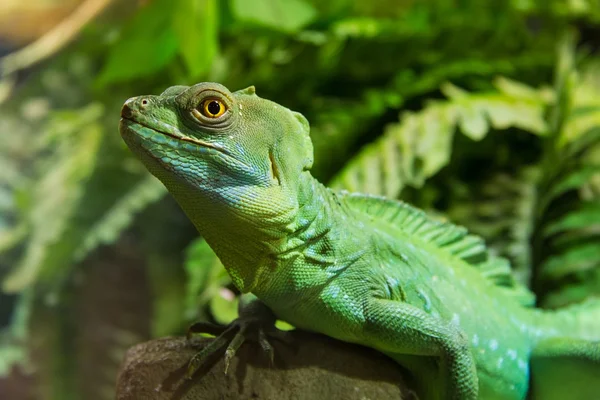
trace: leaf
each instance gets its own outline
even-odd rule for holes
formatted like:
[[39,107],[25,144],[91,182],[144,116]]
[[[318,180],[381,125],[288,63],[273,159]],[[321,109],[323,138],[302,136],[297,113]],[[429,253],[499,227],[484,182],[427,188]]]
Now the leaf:
[[556,93],[556,99],[548,114],[551,136],[555,137],[559,137],[564,134],[564,128],[565,122],[572,111],[574,104],[574,94],[577,81],[577,72],[575,66],[575,52],[576,36],[572,30],[566,30],[561,36],[557,46],[557,61],[555,66],[554,79],[554,89]]
[[122,31],[119,38],[110,50],[107,61],[102,70],[98,79],[98,84],[102,85],[147,76],[159,71],[169,63],[177,55],[178,45],[178,39],[173,29],[172,20],[172,13],[175,8],[169,0],[155,0],[146,5],[136,14],[131,22]]
[[224,324],[228,324],[238,316],[238,304],[239,300],[232,291],[226,288],[221,288],[210,300],[210,308],[213,316],[217,323]]
[[[315,152],[315,163],[311,172],[320,179],[330,179],[330,173],[338,170],[352,156],[352,152],[361,137],[371,138],[372,128],[385,114],[391,110],[400,108],[407,100],[436,91],[445,81],[452,80],[464,81],[483,76],[491,76],[503,73],[513,73],[516,66],[529,64],[535,56],[528,54],[496,59],[482,59],[475,57],[457,59],[451,58],[444,62],[428,66],[425,73],[418,73],[411,68],[402,68],[395,73],[387,84],[376,87],[368,86],[352,99],[334,102],[330,96],[310,100],[315,110],[315,115],[311,117],[311,135]],[[467,124],[464,135],[472,134],[475,141],[482,136],[475,126],[473,132]],[[329,62],[339,56],[339,48],[344,43],[338,43],[334,55],[327,53],[322,56]],[[547,101],[552,98],[552,92],[548,89],[540,89],[540,96]],[[469,121],[469,113],[465,112],[463,118]]]
[[557,183],[552,186],[549,191],[544,197],[545,201],[550,201],[567,192],[579,188],[585,184],[600,173],[600,165],[584,165],[579,168],[566,174],[566,176],[562,177]]
[[600,265],[600,245],[598,232],[600,227],[600,204],[593,194],[584,195],[584,190],[600,172],[599,160],[592,157],[600,144],[600,103],[597,97],[598,68],[587,68],[582,75],[576,67],[576,37],[568,31],[559,42],[555,82],[556,99],[548,115],[550,130],[540,165],[542,172],[538,184],[539,200],[536,206],[536,235],[531,239],[536,260],[534,281],[541,293],[540,303],[547,306],[553,302],[568,302],[566,292],[575,296],[571,301],[581,300],[585,291],[590,295],[600,294],[600,286],[589,285],[590,273]]
[[[600,126],[600,105],[591,107],[593,106],[575,108],[572,113],[567,119],[564,126],[560,144],[565,144],[573,141],[588,132],[593,131],[597,132]],[[591,139],[593,141],[597,140],[600,136],[596,133],[595,138]]]
[[500,76],[494,79],[493,84],[500,92],[517,100],[526,101],[530,101],[535,103],[540,101],[540,98],[543,98],[545,102],[550,102],[555,100],[553,91],[549,88],[538,90],[534,89],[531,87],[522,83],[505,77]]
[[303,0],[230,0],[230,4],[233,14],[241,21],[249,22],[290,33],[296,32],[314,20],[317,14],[313,6]]
[[8,292],[16,292],[32,284],[40,272],[63,267],[70,262],[70,257],[75,250],[76,242],[64,239],[71,228],[69,222],[74,216],[83,193],[83,185],[90,177],[95,167],[99,146],[103,131],[98,121],[103,112],[102,106],[93,104],[81,110],[60,113],[54,118],[46,135],[47,141],[57,137],[61,137],[58,150],[46,167],[46,172],[32,190],[32,209],[28,216],[31,235],[27,243],[24,257],[3,283],[4,290]]
[[516,176],[505,174],[500,174],[486,179],[480,183],[468,185],[465,193],[460,193],[453,184],[451,190],[457,198],[450,200],[451,204],[447,211],[449,217],[464,225],[475,233],[482,235],[490,246],[502,256],[509,259],[517,277],[523,284],[528,284],[532,265],[531,244],[531,236],[535,226],[534,210],[537,204],[537,196],[536,187],[539,177],[539,171],[535,168],[527,168],[520,171]]
[[548,258],[541,267],[541,278],[555,280],[577,272],[592,270],[600,266],[600,246],[596,243],[587,243],[583,245],[573,247],[562,253]]
[[[600,144],[600,119],[599,121],[599,125],[591,128],[587,131],[579,134],[564,146],[564,155],[571,158],[582,157],[590,150],[597,145]],[[563,142],[558,144],[561,145],[566,143]]]
[[204,239],[199,238],[188,247],[186,256],[185,269],[188,277],[186,288],[187,295],[185,315],[188,320],[192,320],[198,317],[199,311],[216,296],[223,287],[230,283],[230,279],[224,267],[216,255]]
[[600,227],[600,202],[588,202],[590,203],[585,203],[578,209],[567,214],[558,220],[547,226],[544,232],[544,236],[550,236],[563,231],[586,228],[591,228],[595,225]]
[[[427,37],[438,31],[433,24],[429,10],[423,7],[415,6],[407,2],[397,2],[394,11],[399,14],[394,17],[386,15],[386,18],[377,18],[369,16],[357,16],[351,14],[340,20],[336,21],[330,29],[333,34],[341,38],[378,39],[418,38],[425,36]],[[375,3],[371,3],[377,9],[382,9],[381,6]]]
[[461,131],[467,136],[474,140],[480,140],[484,138],[487,133],[488,127],[488,123],[484,114],[482,114],[479,110],[469,107],[461,113],[459,122]]
[[174,7],[173,22],[173,29],[177,37],[179,50],[191,77],[197,77],[207,72],[211,65],[214,58],[218,51],[218,24],[219,20],[217,0],[178,0],[180,4]]
[[[527,87],[523,84],[504,78],[496,78],[495,85],[499,90],[499,96],[490,96],[487,103],[470,102],[468,94],[448,83],[442,85],[442,92],[462,106],[461,113],[461,118],[473,117],[473,113],[477,113],[481,118],[485,116],[489,117],[492,127],[499,130],[515,127],[540,135],[544,134],[547,128],[542,108],[552,99],[544,89],[536,90]],[[477,131],[475,135],[469,135],[470,131],[462,131],[473,140],[480,140],[485,135]],[[539,112],[521,112],[521,106],[526,110],[533,107],[539,107]]]
[[74,253],[74,261],[80,261],[98,246],[111,243],[115,241],[123,230],[129,226],[135,214],[143,209],[147,206],[163,197],[166,193],[165,187],[154,176],[148,175],[124,194],[122,193],[116,203],[111,206],[87,231],[80,246]]
[[20,224],[11,229],[0,229],[0,254],[5,252],[10,249],[20,244],[27,234],[27,230],[25,224]]
[[295,330],[296,328],[292,325],[282,320],[276,320],[275,324],[276,328],[280,330],[287,331]]
[[547,98],[540,92],[537,98],[532,97],[531,91],[513,90],[509,94],[501,93],[469,93],[451,84],[444,84],[441,89],[450,99],[432,102],[419,112],[409,112],[402,114],[400,122],[388,125],[383,135],[375,141],[362,149],[331,182],[332,187],[395,198],[405,185],[420,187],[424,181],[435,174],[449,162],[452,149],[452,139],[457,125],[461,126],[465,135],[475,140],[481,140],[492,128],[501,129],[516,126],[534,134],[540,135],[547,131],[543,117]]
[[580,303],[584,301],[592,295],[597,292],[600,285],[600,268],[595,270],[588,270],[581,281],[574,284],[573,283],[569,283],[554,291],[547,296],[544,302],[544,307],[554,309],[576,303]]

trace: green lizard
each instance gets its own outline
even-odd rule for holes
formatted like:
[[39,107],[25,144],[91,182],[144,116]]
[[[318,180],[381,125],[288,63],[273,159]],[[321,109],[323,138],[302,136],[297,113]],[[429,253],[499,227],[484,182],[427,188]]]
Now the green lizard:
[[[531,385],[538,398],[562,392],[583,399],[600,389],[600,302],[596,300],[555,312],[532,309],[533,296],[512,279],[507,261],[489,254],[482,239],[451,223],[440,222],[404,203],[366,195],[339,192],[326,188],[309,174],[314,155],[307,120],[300,114],[256,95],[253,86],[233,93],[217,83],[201,83],[190,87],[174,86],[158,96],[145,96],[129,99],[122,108],[120,132],[128,146],[165,185],[227,268],[236,287],[243,293],[252,293],[277,317],[303,329],[378,349],[411,371],[423,399],[524,399]],[[556,373],[565,365],[572,374],[568,379]]]

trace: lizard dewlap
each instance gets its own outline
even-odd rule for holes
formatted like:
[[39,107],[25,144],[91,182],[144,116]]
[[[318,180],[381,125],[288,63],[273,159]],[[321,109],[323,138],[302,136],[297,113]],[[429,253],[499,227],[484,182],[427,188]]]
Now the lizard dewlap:
[[[592,399],[600,391],[600,301],[596,300],[554,312],[534,309],[534,296],[512,278],[507,260],[491,256],[482,239],[451,223],[443,223],[402,202],[330,190],[311,177],[313,154],[308,121],[300,114],[256,95],[253,87],[234,92],[217,83],[201,83],[190,87],[174,86],[158,96],[143,96],[129,99],[122,108],[120,130],[123,139],[153,175],[160,179],[219,257],[239,289],[256,297],[248,307],[264,306],[277,317],[303,329],[371,347],[390,356],[412,373],[421,399],[524,399],[531,392],[535,399]],[[560,373],[560,368],[567,366],[569,374]]]

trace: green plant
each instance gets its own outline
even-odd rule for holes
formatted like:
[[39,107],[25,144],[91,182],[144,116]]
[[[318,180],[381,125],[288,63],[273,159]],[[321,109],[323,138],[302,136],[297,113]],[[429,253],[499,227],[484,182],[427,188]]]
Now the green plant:
[[[155,335],[180,334],[195,317],[225,322],[235,314],[234,291],[220,264],[160,185],[127,152],[116,132],[120,105],[130,96],[159,92],[171,85],[216,80],[234,89],[256,84],[258,94],[301,112],[309,118],[315,150],[314,175],[336,187],[398,197],[459,222],[485,237],[499,253],[510,257],[520,279],[536,291],[540,305],[556,307],[600,292],[598,209],[600,152],[597,56],[575,49],[574,38],[562,42],[558,57],[555,43],[567,30],[599,29],[600,13],[592,1],[490,1],[483,7],[479,1],[434,0],[426,2],[380,0],[376,2],[287,0],[255,0],[252,7],[240,0],[154,0],[133,11],[119,2],[81,32],[77,41],[33,71],[24,83],[13,87],[10,79],[0,82],[0,94],[13,90],[0,109],[0,272],[4,293],[0,299],[0,312],[6,325],[0,338],[0,351],[14,360],[44,366],[58,359],[61,365],[51,377],[39,371],[50,398],[113,398],[109,382],[99,389],[86,382],[84,366],[92,364],[112,379],[118,364],[91,351],[90,342],[118,360],[127,346]],[[107,334],[96,342],[92,327],[102,325]],[[111,288],[120,307],[101,295]],[[43,351],[32,351],[35,342],[46,344]]]

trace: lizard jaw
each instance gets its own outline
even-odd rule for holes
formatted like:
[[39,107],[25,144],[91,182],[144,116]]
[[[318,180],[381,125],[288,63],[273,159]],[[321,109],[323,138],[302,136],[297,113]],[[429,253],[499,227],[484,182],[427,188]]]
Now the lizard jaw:
[[[226,159],[232,164],[238,166],[239,168],[249,170],[251,168],[243,162],[239,160],[223,147],[218,145],[203,141],[197,138],[191,137],[184,135],[171,126],[163,123],[158,128],[152,124],[142,121],[133,117],[126,117],[124,116],[120,119],[119,128],[122,137],[131,136],[136,137],[140,140],[152,140],[151,133],[162,135],[175,141],[180,142],[190,143],[199,150],[204,149],[203,153],[207,150],[218,153]],[[158,142],[156,139],[152,141]]]

